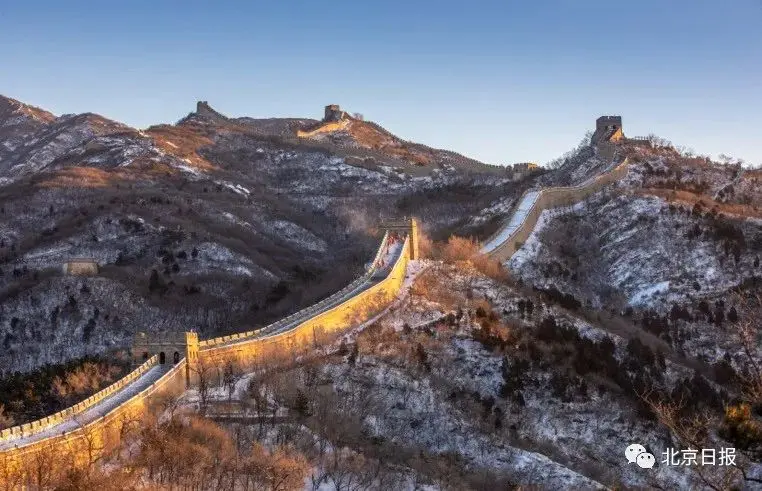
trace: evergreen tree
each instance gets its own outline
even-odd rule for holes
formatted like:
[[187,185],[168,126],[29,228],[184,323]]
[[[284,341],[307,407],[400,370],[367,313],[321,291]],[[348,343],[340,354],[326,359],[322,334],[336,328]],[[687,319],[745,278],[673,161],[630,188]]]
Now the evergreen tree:
[[153,269],[150,276],[148,288],[150,293],[161,292],[166,288],[157,270]]
[[350,366],[354,366],[356,362],[359,352],[357,344],[353,344],[353,345],[348,357],[347,358],[347,362],[348,362]]
[[310,415],[310,405],[309,400],[307,396],[301,389],[297,389],[295,397],[293,409],[300,419],[304,419]]

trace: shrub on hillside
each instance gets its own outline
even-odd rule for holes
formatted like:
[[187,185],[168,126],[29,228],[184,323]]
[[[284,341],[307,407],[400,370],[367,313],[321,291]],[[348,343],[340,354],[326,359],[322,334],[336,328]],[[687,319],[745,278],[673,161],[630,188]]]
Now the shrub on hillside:
[[762,454],[762,424],[753,416],[751,406],[745,402],[740,404],[726,407],[725,412],[725,417],[720,432],[721,436],[725,438],[741,449],[748,450],[754,450]]
[[479,254],[472,259],[472,263],[475,268],[476,269],[485,275],[493,279],[499,280],[503,280],[507,278],[507,273],[500,262],[484,254]]
[[0,403],[0,430],[10,427],[14,425],[14,421],[12,417],[6,414],[4,405]]
[[561,292],[554,286],[550,286],[549,288],[545,289],[537,287],[533,289],[544,294],[548,300],[570,310],[577,310],[583,304],[572,295],[568,293],[565,294]]
[[466,262],[473,266],[476,270],[491,278],[499,280],[505,279],[506,274],[500,262],[480,252],[479,242],[472,238],[466,238],[452,235],[441,249],[441,256],[444,261],[452,263]]
[[270,451],[257,442],[249,444],[247,450],[237,447],[231,435],[213,421],[198,417],[182,418],[175,416],[166,423],[141,430],[137,454],[130,464],[138,469],[142,469],[152,485],[169,486],[198,489],[204,487],[202,483],[217,482],[229,482],[232,489],[237,482],[242,487],[253,487],[257,489],[301,489],[309,471],[309,465],[305,457],[291,448],[279,446]]
[[447,262],[454,263],[460,261],[468,261],[479,254],[479,250],[478,243],[472,238],[466,238],[452,235],[442,249],[442,259]]
[[106,386],[115,381],[122,374],[123,370],[119,367],[102,363],[85,362],[85,363],[71,371],[66,373],[61,376],[56,376],[53,380],[52,391],[64,401],[80,399],[84,395],[97,392],[101,388]]
[[46,365],[32,372],[7,374],[0,379],[0,408],[4,408],[0,413],[0,428],[3,424],[3,416],[12,419],[14,424],[22,424],[56,412],[82,400],[116,381],[129,370],[129,361],[116,356],[104,361],[95,357],[86,357],[63,364]]
[[421,258],[431,258],[435,256],[434,244],[430,237],[426,234],[419,230],[418,237],[419,254]]

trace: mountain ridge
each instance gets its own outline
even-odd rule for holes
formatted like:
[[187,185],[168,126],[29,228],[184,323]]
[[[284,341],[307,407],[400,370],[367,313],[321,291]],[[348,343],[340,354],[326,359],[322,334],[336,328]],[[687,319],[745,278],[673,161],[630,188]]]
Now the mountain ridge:
[[[512,193],[515,186],[509,179],[455,170],[430,169],[410,174],[385,164],[389,157],[377,152],[372,163],[363,151],[275,135],[293,121],[267,120],[256,125],[273,127],[258,130],[246,121],[196,111],[175,124],[156,125],[142,131],[91,113],[33,120],[19,132],[0,125],[0,216],[0,341],[6,350],[0,368],[26,371],[43,364],[125,348],[136,330],[174,330],[193,326],[205,335],[223,334],[271,320],[340,288],[360,267],[377,239],[375,226],[381,219],[416,213],[434,230],[453,227],[499,194]],[[62,264],[72,257],[92,258],[101,265],[99,276],[79,279],[61,274]],[[333,264],[346,265],[334,273]],[[155,270],[159,281],[149,281]]]

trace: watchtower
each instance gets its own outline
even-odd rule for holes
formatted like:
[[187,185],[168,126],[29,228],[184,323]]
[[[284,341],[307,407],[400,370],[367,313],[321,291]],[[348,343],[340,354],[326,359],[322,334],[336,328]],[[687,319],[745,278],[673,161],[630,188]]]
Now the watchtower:
[[345,112],[341,110],[340,106],[336,104],[326,105],[325,109],[324,117],[323,122],[336,122],[340,121],[344,118]]
[[419,259],[418,222],[416,218],[407,218],[407,217],[401,220],[391,220],[382,222],[379,228],[382,230],[397,231],[407,233],[410,238],[410,259],[413,260]]
[[186,342],[186,380],[189,385],[190,383],[192,374],[196,369],[199,358],[199,340],[198,335],[195,331],[185,332]]
[[210,105],[209,107],[208,101],[197,101],[197,105],[196,112],[200,114],[208,113],[212,111],[212,109]]
[[185,358],[186,362],[186,381],[190,382],[192,369],[198,361],[199,353],[199,341],[198,334],[193,331],[183,333],[177,332],[153,335],[141,332],[136,335],[133,344],[132,353],[134,365],[138,365],[143,363],[154,355],[158,355],[158,364],[163,365],[175,365]]
[[155,355],[159,355],[159,364],[165,364],[169,363],[174,364],[178,363],[186,354],[186,336],[182,333],[169,333],[158,335],[153,335],[143,332],[139,332],[135,337],[132,350],[133,360],[136,365],[142,363]]
[[99,271],[99,266],[96,260],[91,258],[72,258],[65,262],[62,267],[64,275],[73,275],[88,276],[97,275]]
[[202,116],[209,118],[226,120],[227,118],[223,115],[214,109],[209,105],[207,101],[197,101],[196,114]]
[[603,142],[618,141],[624,137],[621,116],[601,116],[596,121],[596,129],[591,139],[591,144],[598,144]]

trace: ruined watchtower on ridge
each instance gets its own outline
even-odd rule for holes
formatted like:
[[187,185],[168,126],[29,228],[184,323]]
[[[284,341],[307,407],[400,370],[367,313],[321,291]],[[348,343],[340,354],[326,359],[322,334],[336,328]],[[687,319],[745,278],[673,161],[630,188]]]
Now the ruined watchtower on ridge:
[[623,139],[624,137],[621,116],[601,116],[596,121],[596,129],[591,139],[591,144],[594,145],[607,142],[615,142]]
[[341,109],[340,105],[334,104],[325,106],[323,122],[336,122],[340,121],[346,117],[346,112]]
[[213,115],[215,112],[208,103],[207,101],[197,101],[196,113],[200,115]]
[[97,261],[92,258],[72,258],[62,264],[62,268],[64,275],[90,276],[97,275],[99,271],[99,266]]
[[202,116],[209,118],[214,118],[226,120],[227,118],[222,114],[217,111],[210,106],[207,101],[197,101],[196,112],[197,115]]

